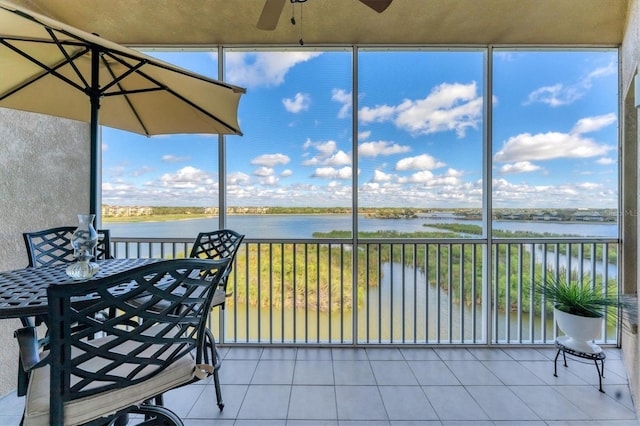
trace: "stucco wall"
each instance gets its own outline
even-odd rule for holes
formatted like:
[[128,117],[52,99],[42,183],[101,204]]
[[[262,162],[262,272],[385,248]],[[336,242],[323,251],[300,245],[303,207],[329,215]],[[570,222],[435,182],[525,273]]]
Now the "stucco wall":
[[[26,267],[27,261],[22,232],[56,226],[77,224],[77,213],[89,211],[89,128],[87,124],[37,114],[21,112],[0,108],[0,271]],[[0,320],[0,396],[16,388],[17,345],[13,337],[13,331],[20,326],[19,320]]]
[[[639,140],[638,135],[638,112],[633,105],[637,102],[634,98],[634,78],[639,69],[640,57],[640,0],[630,0],[628,18],[620,56],[621,64],[621,77],[623,108],[622,115],[624,128],[622,132],[624,147],[633,147],[637,150]],[[640,366],[638,362],[640,351],[637,328],[632,327],[623,330],[622,343],[622,349],[636,409],[640,414]],[[637,288],[638,276],[637,264],[640,263],[639,257],[632,274],[627,269],[630,265],[625,266],[625,279],[636,281],[633,283],[623,283],[626,289]],[[625,190],[624,197],[634,197],[637,205],[637,187],[633,192]],[[635,221],[640,228],[640,214],[636,213]],[[623,239],[623,248],[629,244],[628,240]],[[635,169],[638,175],[638,162],[636,160]],[[634,235],[633,241],[639,240],[638,235]]]

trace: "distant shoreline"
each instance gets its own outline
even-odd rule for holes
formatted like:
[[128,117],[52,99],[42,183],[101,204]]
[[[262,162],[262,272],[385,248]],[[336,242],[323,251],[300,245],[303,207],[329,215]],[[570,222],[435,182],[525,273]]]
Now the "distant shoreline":
[[219,216],[213,215],[200,215],[162,215],[140,216],[102,217],[102,223],[147,223],[158,222],[181,221],[214,218]]
[[[219,215],[205,214],[168,214],[166,215],[121,216],[119,217],[108,216],[101,219],[104,224],[115,223],[150,223],[159,222],[182,221],[219,218]],[[614,221],[562,220],[528,219],[520,218],[516,219],[500,218],[495,218],[494,221],[501,222],[536,223],[563,224],[610,225],[618,223]],[[326,213],[316,212],[310,213],[298,212],[296,213],[231,213],[227,216],[303,216],[349,215],[349,213]],[[421,216],[413,217],[373,217],[366,213],[359,213],[370,218],[385,220],[420,220],[426,218]],[[454,221],[477,221],[482,219],[466,217],[462,215],[456,215],[450,219]],[[447,219],[443,217],[437,217],[440,219]]]

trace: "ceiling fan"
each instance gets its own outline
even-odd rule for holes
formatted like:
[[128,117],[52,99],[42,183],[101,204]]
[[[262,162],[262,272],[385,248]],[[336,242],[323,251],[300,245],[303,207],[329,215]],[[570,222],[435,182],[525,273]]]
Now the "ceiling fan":
[[[266,0],[260,17],[257,24],[257,29],[270,31],[275,29],[277,25],[284,6],[287,0]],[[381,13],[391,4],[392,0],[357,0],[379,13]],[[289,0],[290,3],[303,3],[307,0]]]

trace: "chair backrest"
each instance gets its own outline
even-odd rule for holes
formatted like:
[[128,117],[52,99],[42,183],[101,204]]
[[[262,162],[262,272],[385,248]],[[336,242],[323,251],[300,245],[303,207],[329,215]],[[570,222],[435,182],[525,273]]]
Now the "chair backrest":
[[208,232],[202,232],[198,234],[190,253],[189,257],[196,258],[218,259],[223,258],[230,258],[232,263],[239,247],[245,236],[232,230],[225,229]]
[[[50,424],[63,424],[65,403],[97,394],[116,390],[120,396],[125,388],[148,380],[168,369],[176,361],[184,362],[186,356],[194,365],[202,359],[206,323],[215,288],[228,264],[229,260],[178,259],[160,261],[98,280],[48,287],[48,315],[50,319],[50,358],[48,363],[51,367],[50,394]],[[116,317],[100,317],[100,312],[115,306],[118,311]],[[155,396],[153,388],[150,395],[135,395],[142,400]],[[169,389],[155,389],[159,394]]]
[[238,250],[245,236],[229,229],[224,229],[208,232],[202,232],[198,234],[190,253],[189,257],[194,258],[221,259],[230,259],[229,264],[221,284],[226,287],[227,278],[230,272]]
[[[74,231],[78,228],[71,226],[64,226],[32,232],[23,233],[23,236],[29,260],[29,267],[51,266],[64,263],[69,263],[74,261],[74,250],[71,244],[71,238]],[[110,240],[110,234],[108,229],[97,230],[98,236],[98,243],[96,247],[95,259],[111,259]]]

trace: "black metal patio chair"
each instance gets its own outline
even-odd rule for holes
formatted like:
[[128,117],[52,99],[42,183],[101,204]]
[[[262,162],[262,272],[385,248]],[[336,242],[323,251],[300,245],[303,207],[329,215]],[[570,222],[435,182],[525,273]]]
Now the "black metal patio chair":
[[227,229],[222,229],[209,232],[202,232],[198,234],[190,252],[189,258],[223,259],[225,258],[230,259],[229,264],[214,298],[213,306],[220,306],[224,309],[227,292],[227,288],[228,276],[230,275],[237,252],[245,236],[235,231]]
[[[190,252],[190,258],[225,259],[229,260],[228,266],[224,272],[214,296],[212,307],[220,306],[224,310],[227,293],[227,286],[228,278],[231,272],[236,255],[245,235],[229,229],[222,229],[209,232],[202,232],[198,234]],[[208,349],[206,361],[210,361],[214,367],[213,376],[218,406],[221,412],[224,407],[221,391],[218,372],[221,366],[221,359],[215,341],[213,334],[208,327],[206,331],[207,339],[206,345]]]
[[[32,232],[22,233],[27,251],[29,263],[28,267],[37,267],[55,265],[63,263],[69,263],[74,261],[74,250],[71,244],[71,238],[77,227],[71,226],[63,226]],[[108,229],[97,229],[98,237],[98,242],[95,255],[96,260],[111,258],[110,239],[110,233]]]
[[[93,281],[48,287],[48,316],[51,321],[49,351],[40,352],[33,327],[21,328],[17,334],[23,366],[31,373],[25,404],[24,425],[46,425],[105,424],[129,413],[144,414],[147,424],[182,424],[178,416],[166,408],[149,403],[158,395],[212,374],[213,367],[204,364],[206,321],[211,308],[214,293],[229,263],[228,259],[217,260],[199,259],[178,259],[161,261]],[[117,315],[110,318],[95,316],[110,306],[117,306]],[[145,304],[139,305],[140,295],[147,295]],[[131,318],[137,318],[136,325],[132,325]]]
[[[23,233],[23,237],[27,253],[29,267],[37,267],[52,266],[67,263],[75,261],[74,252],[71,242],[72,235],[78,226],[62,226],[36,231]],[[108,229],[97,229],[98,237],[98,241],[95,254],[96,260],[107,259],[111,258],[110,239],[110,233]],[[18,369],[17,390],[18,396],[23,396],[26,391],[28,376],[21,367]],[[32,318],[26,317],[20,318],[23,326],[39,325],[46,320],[41,317]],[[40,343],[46,342],[47,338],[43,338]]]

